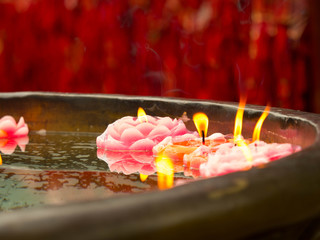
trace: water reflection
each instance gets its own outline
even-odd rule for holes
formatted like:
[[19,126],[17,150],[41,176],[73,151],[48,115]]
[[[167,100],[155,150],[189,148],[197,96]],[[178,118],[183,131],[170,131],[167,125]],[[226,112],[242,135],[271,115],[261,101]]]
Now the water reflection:
[[25,148],[16,148],[14,152],[10,154],[5,153],[2,155],[3,159],[4,167],[19,168],[50,170],[71,170],[75,171],[79,170],[88,171],[108,171],[108,167],[106,163],[97,159],[96,152],[96,146],[95,142],[96,134],[69,133],[47,132],[46,136],[33,133],[29,134],[30,139],[28,144]]
[[[106,198],[117,195],[138,193],[157,189],[157,176],[154,174],[155,170],[152,155],[146,154],[139,155],[131,154],[129,161],[128,156],[120,156],[112,154],[103,154],[113,160],[109,165],[104,161],[97,159],[97,151],[95,142],[97,135],[95,134],[47,132],[46,136],[33,133],[29,134],[29,139],[26,138],[15,141],[0,142],[0,150],[2,153],[3,163],[0,167],[0,211],[8,211],[20,208],[25,208],[51,204],[60,204]],[[150,175],[145,182],[141,182],[139,176],[138,171]],[[184,175],[178,175],[174,177],[177,181],[185,179]],[[119,169],[124,173],[112,172],[115,169]],[[122,161],[117,160],[118,156]]]
[[18,145],[20,149],[23,153],[25,150],[26,146],[29,142],[29,138],[28,136],[24,136],[24,137],[15,138],[11,139],[5,139],[7,138],[0,139],[0,149],[1,153],[11,155],[15,150]]
[[[155,158],[152,152],[145,152],[139,151],[135,152],[131,151],[112,151],[101,149],[97,149],[97,154],[98,158],[104,161],[108,164],[110,171],[114,172],[121,173],[128,175],[138,173],[146,175],[150,175],[156,173]],[[175,176],[183,177],[187,177],[198,178],[200,175],[199,169],[191,168],[183,165],[183,157],[179,158],[172,158],[173,168],[174,168]]]
[[156,172],[156,170],[153,153],[151,152],[140,152],[124,151],[122,152],[110,151],[102,149],[98,149],[97,154],[98,158],[104,161],[108,164],[110,171],[119,173],[121,172],[127,175],[134,173],[140,173],[146,175],[150,175]]
[[10,168],[0,169],[0,211],[6,211],[21,208],[32,207],[45,204],[62,204],[70,202],[85,201],[89,200],[106,198],[112,196],[121,194],[138,193],[157,188],[157,183],[156,176],[151,176],[143,184],[139,179],[139,175],[132,175],[116,174],[108,172],[90,171],[50,171],[30,170]]

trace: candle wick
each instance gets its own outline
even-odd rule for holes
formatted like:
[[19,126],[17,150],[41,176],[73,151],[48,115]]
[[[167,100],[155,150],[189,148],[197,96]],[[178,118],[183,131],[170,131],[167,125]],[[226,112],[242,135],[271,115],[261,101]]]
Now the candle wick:
[[205,135],[203,130],[201,131],[202,135],[202,144],[205,145]]

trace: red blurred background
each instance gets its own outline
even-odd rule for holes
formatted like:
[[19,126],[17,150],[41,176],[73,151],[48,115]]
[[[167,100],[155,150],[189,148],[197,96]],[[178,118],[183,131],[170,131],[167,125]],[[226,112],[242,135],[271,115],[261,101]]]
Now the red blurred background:
[[239,101],[239,91],[248,94],[248,103],[264,105],[269,101],[274,106],[314,112],[320,112],[320,102],[316,100],[320,95],[318,79],[319,47],[313,43],[320,39],[316,26],[318,5],[317,1],[297,0],[182,0],[0,0],[0,91],[46,91],[96,93],[114,93],[135,95],[168,96],[216,100]]

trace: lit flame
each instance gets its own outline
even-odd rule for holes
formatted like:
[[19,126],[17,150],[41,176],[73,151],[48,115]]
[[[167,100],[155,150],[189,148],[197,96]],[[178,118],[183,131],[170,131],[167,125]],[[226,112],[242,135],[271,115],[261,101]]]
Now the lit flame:
[[205,139],[206,135],[207,137],[208,123],[209,121],[207,115],[203,113],[200,112],[193,115],[193,120],[199,134],[202,138],[202,141],[204,145]]
[[140,179],[143,183],[148,177],[148,175],[142,174],[140,172]]
[[235,120],[234,135],[234,141],[237,142],[239,140],[241,140],[242,124],[243,120],[243,116],[246,100],[247,99],[243,98],[244,97],[240,98],[239,107],[236,116]]
[[234,135],[234,143],[238,146],[239,146],[243,153],[245,157],[248,162],[252,162],[253,159],[252,156],[250,149],[246,143],[242,138],[241,132],[242,132],[243,117],[246,100],[246,98],[242,97],[241,96],[238,109],[235,120]]
[[2,165],[2,158],[0,153],[0,165]]
[[144,122],[148,122],[148,121],[145,111],[144,112],[143,108],[139,107],[138,110],[137,115],[140,122],[140,123]]
[[166,156],[162,154],[161,154],[157,156],[156,161],[156,165],[158,177],[158,185],[159,189],[164,190],[172,187],[173,185],[174,171],[174,167],[172,161]]
[[268,105],[267,105],[263,113],[256,124],[256,125],[254,129],[253,135],[253,139],[251,140],[255,141],[259,141],[260,137],[261,128],[264,121],[268,115],[270,110],[270,106]]
[[7,132],[1,129],[0,130],[0,136],[1,138],[5,138],[9,136],[8,135]]
[[242,140],[238,140],[237,143],[238,147],[239,146],[243,153],[245,157],[248,162],[252,162],[253,158],[249,147],[248,146],[245,142],[245,141],[241,139]]

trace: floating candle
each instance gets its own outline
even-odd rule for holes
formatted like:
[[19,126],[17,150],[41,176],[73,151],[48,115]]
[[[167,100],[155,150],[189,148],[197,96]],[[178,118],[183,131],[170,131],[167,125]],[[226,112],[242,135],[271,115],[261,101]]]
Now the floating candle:
[[185,135],[173,138],[169,137],[165,139],[154,147],[153,151],[155,155],[162,153],[166,155],[176,162],[179,161],[183,161],[185,156],[187,155],[189,156],[184,164],[184,165],[189,167],[191,165],[186,161],[193,160],[193,156],[192,153],[197,149],[207,149],[207,151],[214,151],[214,147],[218,145],[226,142],[226,140],[221,133],[215,133],[206,138],[204,146],[203,143],[203,139],[198,137],[198,138],[193,135]]
[[216,152],[212,154],[208,154],[208,162],[200,164],[200,173],[202,177],[208,177],[217,176],[229,173],[236,171],[246,170],[252,167],[267,163],[289,155],[296,152],[301,150],[301,147],[290,144],[289,143],[281,144],[274,143],[268,144],[262,141],[258,141],[260,142],[255,142],[248,145],[252,157],[251,161],[249,161],[240,146],[236,146],[232,143],[226,143],[219,146]]
[[28,130],[28,126],[25,122],[23,117],[20,117],[18,124],[13,117],[8,115],[3,117],[0,120],[0,139],[7,138],[13,138],[22,137],[28,135],[29,129]]
[[[29,140],[28,135],[29,130],[27,125],[25,122],[23,117],[20,117],[18,124],[12,116],[5,116],[0,119],[0,151],[5,154],[12,154],[18,144],[22,152],[23,150],[24,152],[26,144],[28,144]],[[2,163],[2,159],[0,156],[0,166]]]
[[[143,109],[139,109],[138,113],[138,117],[124,117],[109,125],[103,134],[97,137],[98,157],[106,161],[111,171],[116,171],[127,174],[139,172],[142,181],[150,175],[157,171],[159,179],[159,188],[164,189],[172,187],[171,179],[173,172],[184,172],[185,176],[199,177],[212,177],[237,171],[247,170],[252,167],[268,163],[291,154],[300,150],[302,148],[287,143],[283,144],[274,143],[268,144],[262,141],[256,141],[252,142],[243,138],[241,134],[245,104],[245,100],[241,100],[239,106],[235,121],[234,134],[232,137],[219,133],[215,133],[206,138],[209,120],[204,113],[194,114],[194,121],[199,134],[187,130],[184,124],[181,120],[173,119],[166,117],[162,118],[145,115]],[[267,107],[256,125],[254,132],[254,139],[259,139],[262,124],[269,111],[269,107]],[[164,173],[159,170],[159,158],[162,165],[162,160],[169,159],[165,164],[170,169],[170,173]],[[99,152],[103,153],[99,157]],[[166,179],[167,175],[171,178]]]
[[97,142],[97,147],[109,150],[138,150],[151,151],[153,147],[167,137],[170,136],[174,137],[186,134],[189,134],[197,136],[196,132],[190,132],[185,126],[182,120],[172,119],[168,117],[154,117],[146,115],[145,119],[148,121],[141,121],[136,117],[124,117],[116,121],[108,126],[104,133],[97,137],[96,144]]
[[[196,120],[195,123],[200,134],[202,133],[202,140],[194,137],[180,142],[171,137],[165,139],[153,148],[154,154],[164,154],[172,159],[174,162],[179,164],[183,159],[183,166],[190,171],[200,169],[200,175],[203,177],[209,177],[216,176],[236,171],[246,170],[254,166],[261,165],[288,155],[300,150],[300,147],[289,144],[278,144],[276,143],[268,144],[262,141],[256,141],[252,143],[244,139],[241,134],[244,109],[245,105],[243,98],[240,102],[238,111],[236,115],[234,131],[234,135],[232,139],[219,133],[214,133],[203,141],[206,131],[207,121],[202,122],[201,125]],[[259,139],[262,124],[268,113],[271,107],[267,107],[259,120],[254,132],[254,139]],[[200,113],[202,117],[206,115]]]

